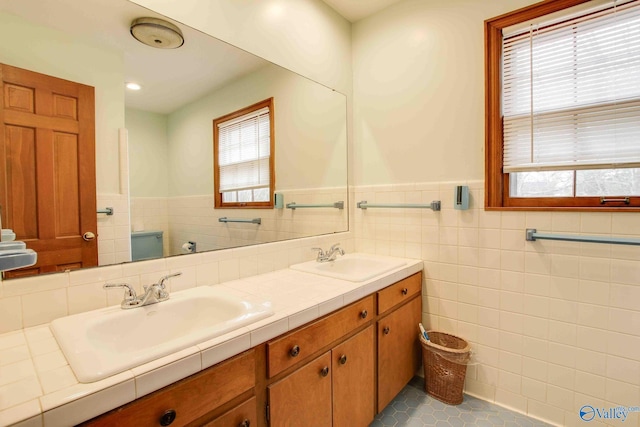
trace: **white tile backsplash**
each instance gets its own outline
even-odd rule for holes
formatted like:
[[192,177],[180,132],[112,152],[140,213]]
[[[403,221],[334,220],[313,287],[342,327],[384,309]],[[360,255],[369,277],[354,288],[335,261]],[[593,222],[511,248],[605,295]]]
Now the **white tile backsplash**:
[[[435,329],[457,333],[471,341],[477,363],[476,374],[467,377],[465,388],[471,394],[529,414],[557,425],[582,425],[577,411],[585,404],[617,406],[635,398],[637,407],[640,397],[636,398],[640,382],[640,248],[633,246],[547,241],[525,242],[525,228],[535,228],[540,232],[597,235],[619,235],[640,239],[640,223],[637,213],[551,212],[486,212],[477,203],[465,212],[451,211],[452,183],[420,183],[413,186],[417,190],[424,189],[422,203],[439,198],[443,203],[441,212],[422,211],[422,225],[413,232],[405,227],[404,242],[393,239],[394,244],[410,243],[420,245],[425,270],[426,294],[423,298],[423,322]],[[405,223],[402,216],[395,218],[382,210],[368,209],[366,213],[356,209],[353,217],[357,251],[384,254],[393,242],[388,230]],[[384,200],[402,200],[406,193],[394,195],[394,188],[371,186],[354,190],[357,199],[383,193]],[[484,191],[482,181],[469,182],[472,200],[481,200]],[[637,418],[627,420],[636,426]]]

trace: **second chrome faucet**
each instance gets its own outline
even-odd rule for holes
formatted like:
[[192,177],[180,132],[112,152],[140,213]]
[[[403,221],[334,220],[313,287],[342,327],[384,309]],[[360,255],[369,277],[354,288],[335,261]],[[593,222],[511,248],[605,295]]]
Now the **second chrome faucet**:
[[182,273],[180,272],[164,276],[158,282],[151,285],[144,285],[144,296],[138,297],[134,289],[130,284],[124,283],[105,283],[103,286],[104,289],[115,288],[124,288],[125,292],[123,300],[121,303],[121,309],[128,309],[140,307],[164,301],[169,299],[169,294],[166,288],[165,282],[172,277],[180,276]]
[[335,243],[337,244],[332,245],[329,250],[325,251],[321,248],[312,248],[312,250],[318,251],[316,259],[317,262],[327,262],[334,261],[338,255],[345,255],[345,251],[340,247],[340,243]]

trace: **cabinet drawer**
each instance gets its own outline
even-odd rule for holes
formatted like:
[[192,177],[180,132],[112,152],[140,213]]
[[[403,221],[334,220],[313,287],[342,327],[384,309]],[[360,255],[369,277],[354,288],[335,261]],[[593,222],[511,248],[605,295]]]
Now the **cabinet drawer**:
[[346,307],[334,313],[303,328],[268,343],[267,347],[268,369],[268,377],[271,378],[317,351],[362,325],[366,324],[374,315],[373,295]]
[[247,352],[176,383],[90,421],[85,425],[92,426],[105,426],[128,425],[140,427],[160,425],[160,420],[167,411],[175,411],[175,420],[171,423],[172,427],[183,426],[205,415],[216,408],[254,387],[255,383],[255,351],[251,350]]
[[244,427],[257,426],[257,415],[256,398],[254,397],[237,406],[227,412],[204,425],[201,427]]
[[410,300],[415,295],[421,291],[422,283],[422,273],[419,272],[388,287],[378,292],[377,293],[377,302],[378,314],[382,314],[402,302]]

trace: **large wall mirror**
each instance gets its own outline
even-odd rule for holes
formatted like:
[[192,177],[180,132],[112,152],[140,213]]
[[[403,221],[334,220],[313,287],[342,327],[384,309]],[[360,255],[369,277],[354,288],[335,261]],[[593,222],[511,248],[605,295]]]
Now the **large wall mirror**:
[[[114,214],[97,213],[98,255],[99,265],[132,261],[131,240],[150,235],[160,242],[160,252],[148,256],[150,249],[134,255],[132,260],[213,250],[339,232],[348,231],[346,99],[344,95],[258,57],[125,0],[57,0],[53,2],[38,0],[0,0],[0,63],[95,87],[96,211],[111,207]],[[213,120],[268,98],[274,99],[275,161],[275,192],[282,204],[270,209],[214,209]],[[162,18],[177,26],[184,36],[184,44],[175,50],[145,46],[130,35],[131,22],[140,17]],[[138,83],[142,89],[135,91],[125,90],[126,82]],[[220,217],[241,222],[221,222]],[[260,225],[250,221],[260,218]]]

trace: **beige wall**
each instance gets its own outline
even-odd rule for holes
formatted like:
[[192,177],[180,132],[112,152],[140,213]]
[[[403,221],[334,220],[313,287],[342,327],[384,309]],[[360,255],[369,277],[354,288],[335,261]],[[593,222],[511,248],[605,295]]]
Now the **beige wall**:
[[388,184],[444,180],[481,179],[484,175],[484,81],[483,20],[535,2],[531,0],[490,1],[486,0],[406,0],[355,24],[353,29],[354,115],[354,181],[355,185]]
[[167,121],[166,115],[127,108],[125,114],[125,124],[128,132],[130,177],[130,191],[131,197],[167,197],[169,184]]
[[1,12],[0,17],[0,39],[4,41],[0,46],[0,61],[7,64],[95,87],[96,123],[96,147],[97,193],[119,193],[118,129],[124,127],[124,60],[121,53],[97,47],[68,36],[61,32],[29,23],[21,18]]

